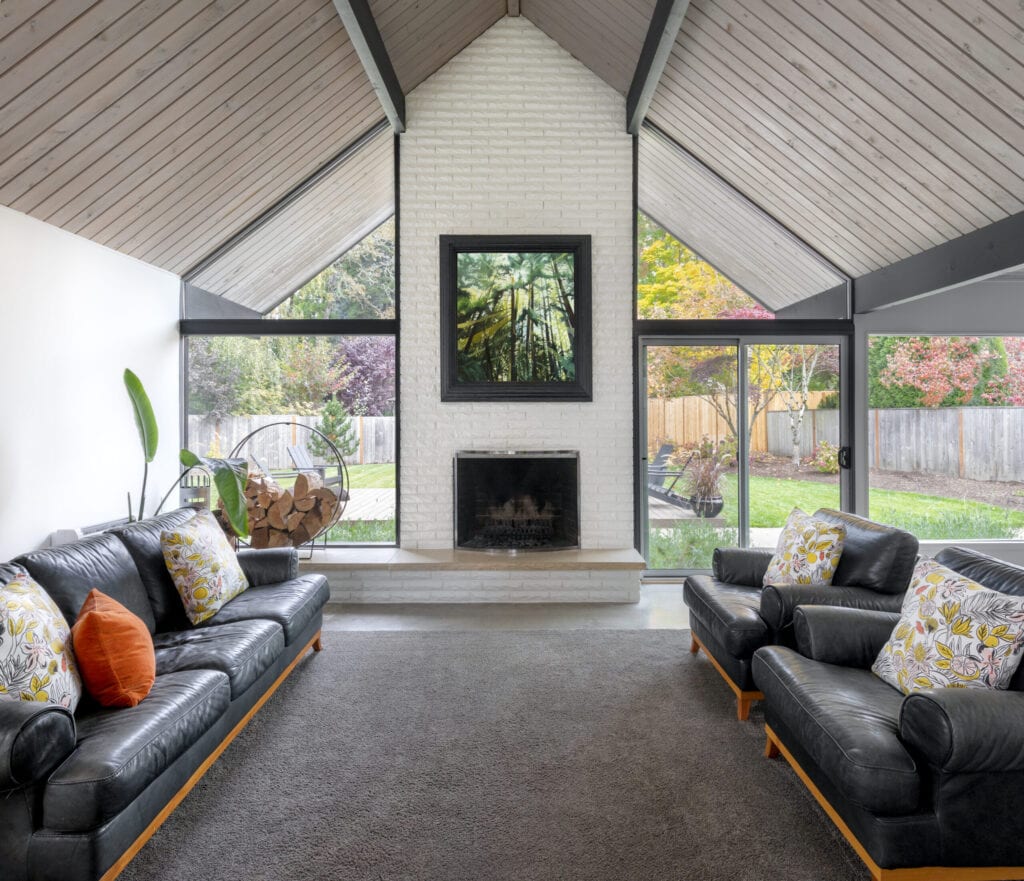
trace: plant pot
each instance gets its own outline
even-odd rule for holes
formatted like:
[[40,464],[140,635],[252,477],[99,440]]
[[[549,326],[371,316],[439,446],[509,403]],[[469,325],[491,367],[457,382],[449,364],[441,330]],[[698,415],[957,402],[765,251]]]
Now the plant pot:
[[695,496],[691,496],[689,501],[694,511],[699,517],[706,518],[716,517],[722,510],[724,506],[724,499],[720,496],[709,497],[703,498]]

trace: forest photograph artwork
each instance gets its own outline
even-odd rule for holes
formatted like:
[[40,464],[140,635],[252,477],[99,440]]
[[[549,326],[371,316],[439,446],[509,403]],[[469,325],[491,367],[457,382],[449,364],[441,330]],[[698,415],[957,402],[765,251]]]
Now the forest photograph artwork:
[[576,378],[577,311],[575,254],[570,252],[480,252],[464,251],[457,253],[455,313],[456,374],[458,382],[519,383],[572,383]]

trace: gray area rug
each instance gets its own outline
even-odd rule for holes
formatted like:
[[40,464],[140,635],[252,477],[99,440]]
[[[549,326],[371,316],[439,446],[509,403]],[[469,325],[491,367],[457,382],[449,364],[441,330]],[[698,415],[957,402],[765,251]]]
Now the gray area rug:
[[573,631],[565,632],[327,632],[324,653],[306,658],[122,875],[123,881],[207,881],[261,879],[364,881],[596,881],[690,879],[705,881],[866,881],[868,873],[783,761],[763,758],[763,724],[737,722],[731,693],[704,657],[689,655],[687,631]]

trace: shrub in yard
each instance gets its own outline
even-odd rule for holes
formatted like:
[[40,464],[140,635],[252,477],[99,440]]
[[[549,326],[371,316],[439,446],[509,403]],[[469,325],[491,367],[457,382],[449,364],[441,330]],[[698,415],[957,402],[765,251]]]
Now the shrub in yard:
[[827,474],[837,474],[840,469],[838,458],[839,447],[825,440],[821,440],[818,444],[810,463],[817,471]]

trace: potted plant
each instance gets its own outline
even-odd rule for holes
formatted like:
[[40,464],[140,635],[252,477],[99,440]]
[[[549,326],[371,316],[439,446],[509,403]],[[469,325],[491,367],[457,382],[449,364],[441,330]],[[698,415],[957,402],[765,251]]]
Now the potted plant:
[[721,479],[726,467],[727,457],[715,452],[700,458],[691,464],[687,472],[688,478],[689,501],[694,511],[699,517],[708,518],[717,516],[725,506],[721,491]]
[[[158,515],[171,494],[178,488],[181,478],[196,468],[204,468],[211,474],[221,499],[226,517],[235,535],[244,539],[249,535],[248,513],[244,491],[247,479],[248,463],[243,459],[229,459],[201,457],[186,449],[181,449],[180,460],[185,469],[161,500],[156,511]],[[158,429],[154,412],[149,398],[139,378],[128,368],[124,372],[124,382],[132,407],[145,462],[137,516],[132,508],[131,493],[128,494],[129,521],[142,520],[144,514],[149,465],[155,459],[158,443]]]

